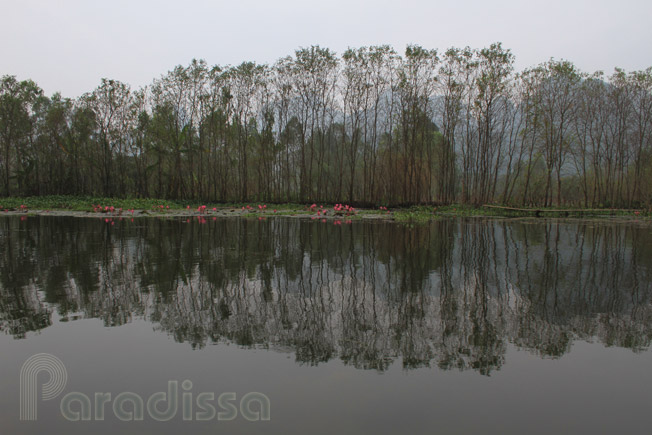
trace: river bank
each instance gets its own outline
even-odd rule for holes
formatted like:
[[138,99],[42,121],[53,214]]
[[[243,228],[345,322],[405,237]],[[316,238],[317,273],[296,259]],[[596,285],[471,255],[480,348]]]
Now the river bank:
[[476,206],[455,204],[442,206],[426,205],[393,208],[379,204],[376,208],[358,208],[345,203],[331,204],[298,204],[294,203],[278,204],[268,204],[263,202],[249,203],[198,203],[194,201],[147,199],[130,199],[62,196],[45,196],[43,197],[20,197],[0,198],[0,215],[43,215],[110,218],[163,217],[169,218],[184,217],[198,217],[202,218],[233,217],[265,218],[277,216],[297,218],[336,220],[351,220],[366,219],[397,221],[425,221],[446,217],[515,218],[547,218],[633,220],[652,222],[650,210],[642,209],[586,209],[565,207],[553,208],[516,208],[493,205]]

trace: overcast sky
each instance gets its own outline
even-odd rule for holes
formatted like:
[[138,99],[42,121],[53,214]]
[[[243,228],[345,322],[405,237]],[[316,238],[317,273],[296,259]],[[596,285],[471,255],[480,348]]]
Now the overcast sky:
[[320,45],[341,53],[348,47],[389,44],[401,53],[409,42],[442,50],[452,46],[481,48],[499,40],[515,54],[517,70],[554,58],[571,60],[582,70],[611,72],[616,65],[630,71],[652,67],[652,0],[553,0],[543,1],[487,0],[427,1],[406,0],[384,1],[335,0],[315,2],[307,0],[213,0],[0,0],[0,75],[15,75],[20,79],[32,78],[49,94],[59,90],[64,96],[75,97],[95,88],[103,77],[124,81],[135,87],[146,85],[178,64],[187,65],[192,58],[203,58],[211,65],[237,64],[243,61],[271,63],[301,47]]

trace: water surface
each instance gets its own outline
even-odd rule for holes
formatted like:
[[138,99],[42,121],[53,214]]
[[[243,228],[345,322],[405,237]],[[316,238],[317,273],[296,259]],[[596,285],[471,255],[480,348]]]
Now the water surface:
[[[636,222],[622,223],[545,220],[507,220],[453,219],[412,226],[383,222],[355,222],[348,224],[282,218],[255,220],[233,218],[212,220],[160,219],[115,219],[43,217],[0,217],[0,421],[5,433],[41,433],[44,429],[70,433],[216,433],[551,433],[645,433],[652,399],[652,351],[652,228]],[[163,424],[145,415],[143,421],[121,422],[108,408],[104,421],[68,422],[58,408],[65,393],[81,392],[92,398],[96,392],[133,392],[145,398],[166,388],[170,381],[192,381],[193,418],[198,410],[195,400],[201,392],[234,392],[238,401],[249,392],[265,393],[271,403],[271,421],[247,421],[241,413],[233,420],[184,421],[181,414]],[[69,378],[63,393],[53,400],[38,402],[38,421],[19,421],[19,375],[22,364],[36,353],[51,353],[64,363]]]

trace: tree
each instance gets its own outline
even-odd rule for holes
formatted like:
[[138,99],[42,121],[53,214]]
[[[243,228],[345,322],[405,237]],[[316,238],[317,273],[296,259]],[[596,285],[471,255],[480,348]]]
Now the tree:
[[[101,191],[104,196],[110,197],[116,194],[124,195],[124,180],[122,176],[118,176],[114,173],[117,157],[118,167],[122,168],[125,147],[128,140],[127,136],[130,113],[131,95],[130,87],[126,84],[113,80],[103,78],[100,85],[92,93],[83,95],[82,99],[89,110],[93,111],[97,129],[97,135],[99,146],[98,152],[93,161],[100,171],[101,177]],[[115,177],[119,183],[119,188],[114,185]]]
[[0,140],[2,144],[2,161],[1,165],[3,172],[4,191],[6,196],[11,195],[12,189],[10,180],[17,176],[16,170],[28,170],[30,162],[24,160],[33,130],[33,105],[42,93],[41,89],[32,80],[19,81],[13,76],[3,76],[0,82]]

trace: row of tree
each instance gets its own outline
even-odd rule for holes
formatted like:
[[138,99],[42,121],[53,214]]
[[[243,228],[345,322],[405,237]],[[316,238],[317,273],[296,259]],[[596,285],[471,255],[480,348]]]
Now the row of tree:
[[236,66],[210,66],[194,59],[187,67],[178,66],[145,88],[132,90],[127,84],[105,78],[96,89],[76,99],[45,95],[33,81],[3,76],[0,85],[0,190],[5,196],[55,194],[152,197],[214,201],[339,202],[362,204],[468,203],[478,204],[491,202],[528,205],[637,206],[652,203],[652,69],[627,73],[617,68],[609,78],[601,72],[590,74],[579,71],[571,62],[553,60],[516,74],[513,54],[498,43],[484,49],[452,48],[443,53],[411,45],[402,56],[386,45],[346,50],[339,58],[332,50],[315,46],[301,49],[271,65],[246,62]]

